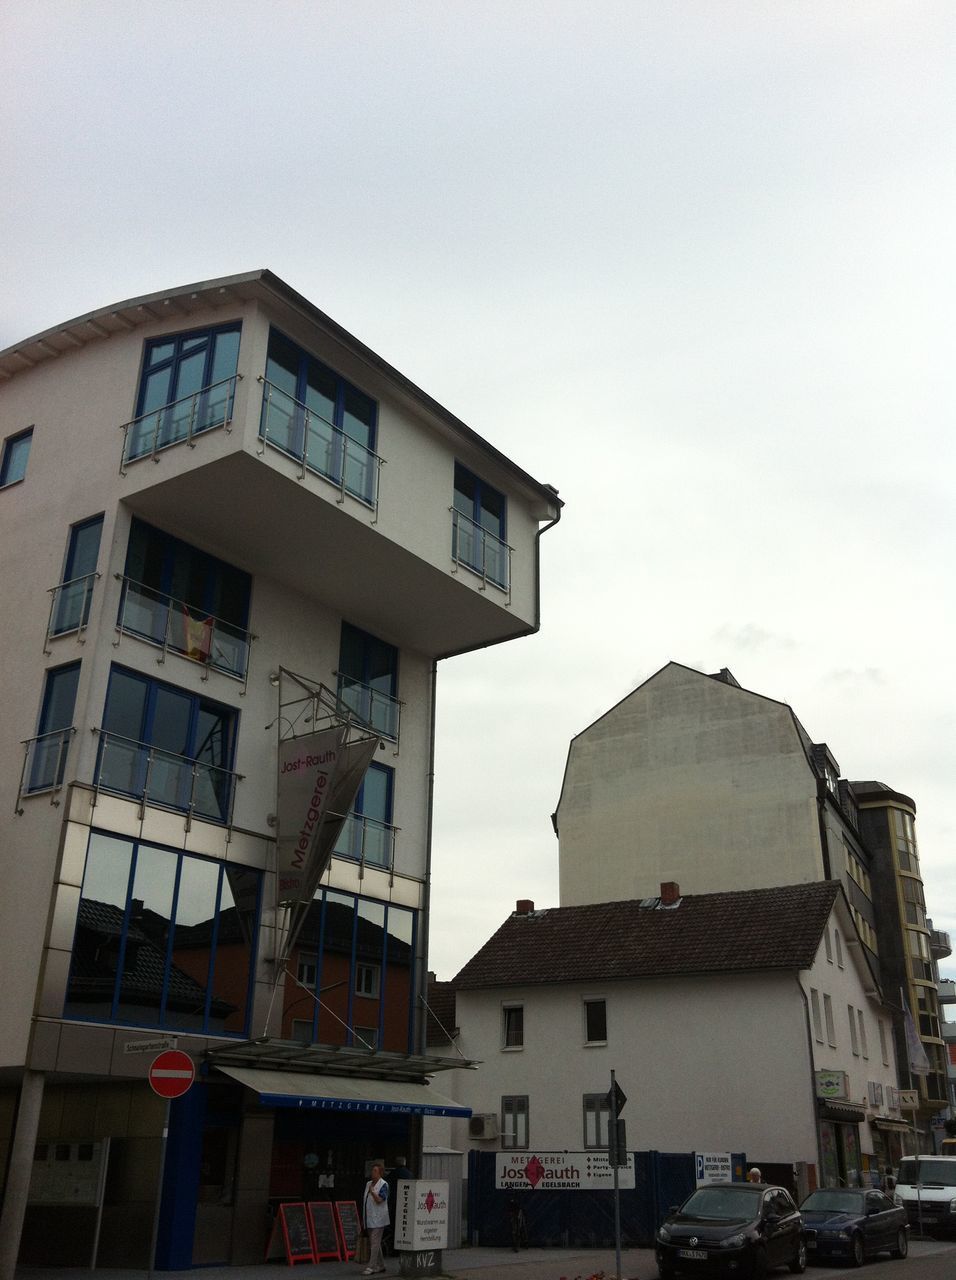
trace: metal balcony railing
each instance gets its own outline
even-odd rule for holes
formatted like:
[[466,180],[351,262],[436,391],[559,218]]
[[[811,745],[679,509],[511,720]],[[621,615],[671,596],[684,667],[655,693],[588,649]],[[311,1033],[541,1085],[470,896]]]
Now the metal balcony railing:
[[51,803],[58,804],[56,795],[62,788],[69,746],[76,729],[71,727],[51,731],[23,741],[25,751],[14,812],[19,816],[23,813],[21,802],[24,796],[42,792],[51,793]]
[[456,566],[461,565],[482,577],[483,586],[489,582],[508,593],[510,602],[511,563],[512,549],[508,544],[452,506],[452,559]]
[[358,860],[361,864],[391,870],[394,863],[395,839],[398,829],[388,824],[350,812],[347,818],[334,848],[334,854]]
[[99,729],[99,745],[93,789],[141,800],[141,817],[147,805],[185,813],[188,821],[194,816],[219,824],[232,825],[236,784],[243,776],[233,771],[155,747],[151,744],[133,740]]
[[318,475],[334,485],[339,491],[339,503],[348,494],[378,512],[379,476],[384,460],[321,415],[264,378],[260,377],[263,389],[260,435],[263,440],[300,463],[299,480],[308,471]]
[[149,412],[122,425],[123,447],[120,471],[124,475],[128,463],[150,456],[158,462],[157,453],[184,441],[193,447],[194,436],[219,427],[229,430],[233,412],[236,386],[242,375],[236,374],[229,378],[210,385],[194,393]]
[[80,638],[87,627],[95,584],[100,575],[95,571],[49,589],[51,599],[44,650],[44,654],[50,654],[49,643],[54,637],[75,632]]
[[341,672],[336,672],[338,701],[345,712],[352,714],[381,736],[397,743],[399,738],[402,703],[397,699],[358,680]]
[[213,668],[244,683],[247,679],[250,647],[254,637],[252,633],[159,591],[118,574],[122,589],[117,625],[118,635],[131,634],[161,648],[163,653],[158,660],[161,664],[170,652],[203,665],[207,670]]

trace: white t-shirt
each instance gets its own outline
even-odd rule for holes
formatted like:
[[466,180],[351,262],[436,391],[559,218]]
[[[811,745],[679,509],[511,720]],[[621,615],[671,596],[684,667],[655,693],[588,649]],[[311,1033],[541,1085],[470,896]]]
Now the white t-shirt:
[[[388,1209],[388,1184],[380,1177],[374,1184],[370,1181],[365,1185],[364,1208],[365,1224],[367,1228],[374,1228],[387,1226],[390,1221]],[[373,1189],[377,1196],[381,1197],[382,1203],[376,1202],[372,1195]]]

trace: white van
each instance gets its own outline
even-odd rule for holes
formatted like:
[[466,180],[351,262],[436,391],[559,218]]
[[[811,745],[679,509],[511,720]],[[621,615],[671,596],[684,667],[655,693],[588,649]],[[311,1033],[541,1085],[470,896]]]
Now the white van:
[[915,1229],[921,1220],[924,1229],[935,1234],[956,1234],[956,1155],[922,1155],[903,1157],[900,1162],[894,1199],[906,1208],[909,1224]]

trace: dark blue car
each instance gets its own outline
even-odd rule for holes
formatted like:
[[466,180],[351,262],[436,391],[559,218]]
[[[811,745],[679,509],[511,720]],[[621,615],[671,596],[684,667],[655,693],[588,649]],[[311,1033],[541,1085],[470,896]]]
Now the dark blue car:
[[809,1261],[842,1260],[859,1267],[868,1258],[882,1252],[889,1252],[893,1258],[905,1258],[908,1251],[908,1229],[906,1211],[879,1190],[847,1189],[818,1189],[809,1195],[800,1206]]

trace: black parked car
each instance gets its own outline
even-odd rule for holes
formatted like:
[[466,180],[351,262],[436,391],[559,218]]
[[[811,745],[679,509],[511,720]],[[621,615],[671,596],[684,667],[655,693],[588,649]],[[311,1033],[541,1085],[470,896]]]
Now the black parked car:
[[761,1278],[773,1267],[787,1265],[794,1274],[801,1274],[806,1268],[806,1253],[800,1212],[785,1188],[763,1184],[723,1183],[700,1187],[663,1222],[657,1233],[656,1256],[659,1273],[663,1280],[679,1272],[707,1274],[721,1273]]
[[855,1266],[861,1266],[865,1259],[886,1250],[895,1258],[905,1258],[908,1251],[907,1211],[879,1190],[836,1189],[820,1189],[811,1193],[800,1206],[808,1254],[812,1261],[831,1259],[849,1260]]

